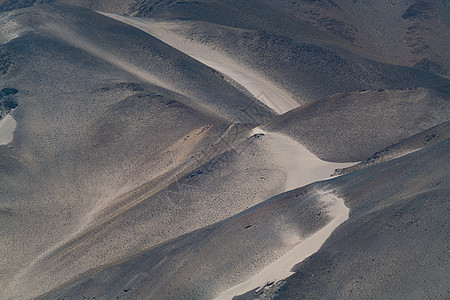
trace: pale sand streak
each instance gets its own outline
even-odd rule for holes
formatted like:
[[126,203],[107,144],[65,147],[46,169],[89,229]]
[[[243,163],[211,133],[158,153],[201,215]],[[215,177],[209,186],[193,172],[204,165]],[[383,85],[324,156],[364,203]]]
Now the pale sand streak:
[[174,48],[184,53],[202,63],[228,76],[240,84],[259,100],[269,107],[278,114],[282,114],[299,106],[299,104],[286,92],[277,87],[263,76],[255,71],[242,66],[236,61],[224,53],[187,39],[183,36],[175,33],[177,25],[166,22],[156,22],[148,19],[144,19],[122,16],[114,14],[99,12],[109,17],[130,25],[148,33]]
[[355,163],[339,163],[329,162],[322,160],[313,154],[305,147],[289,137],[281,133],[267,132],[258,127],[252,130],[251,135],[258,134],[264,134],[267,142],[267,146],[270,150],[284,166],[286,172],[285,187],[284,191],[288,191],[320,180],[329,179],[331,174],[338,168],[344,168],[357,164]]
[[310,256],[319,250],[322,245],[336,228],[341,224],[348,219],[349,214],[349,210],[342,199],[331,193],[319,191],[320,200],[329,205],[329,215],[335,218],[324,227],[303,241],[286,254],[260,272],[255,275],[248,280],[229,289],[224,292],[214,300],[222,300],[231,299],[236,296],[240,295],[257,288],[261,288],[268,283],[275,282],[286,278],[295,273],[291,271],[293,266]]
[[13,12],[2,12],[2,14],[0,17],[0,45],[3,45],[8,43],[21,35],[26,30],[21,26],[16,22],[17,21],[12,20]]
[[[349,218],[349,210],[342,199],[338,197],[331,192],[318,191],[319,201],[327,206],[329,216],[333,218],[328,224],[300,243],[287,253],[262,270],[246,281],[235,286],[227,290],[218,296],[215,300],[220,300],[231,299],[236,296],[241,295],[251,290],[264,287],[267,283],[274,282],[284,279],[294,274],[291,270],[293,266],[310,256],[319,250],[322,245],[336,228]],[[256,127],[251,134],[264,134],[269,141],[272,137],[278,141],[272,144],[279,145],[280,149],[271,149],[285,161],[287,167],[286,182],[286,191],[309,184],[310,183],[329,178],[329,174],[336,168],[354,165],[356,163],[332,163],[321,160],[301,145],[287,136],[279,133],[273,133],[264,131]]]
[[13,133],[16,127],[16,122],[11,115],[7,115],[1,120],[0,121],[0,145],[6,145],[10,143],[13,139]]
[[[239,83],[257,98],[277,113],[281,114],[300,106],[293,99],[254,71],[242,68],[238,63],[222,53],[211,49],[203,45],[188,40],[170,30],[172,25],[165,23],[157,23],[153,21],[121,16],[113,14],[102,13],[105,15],[138,28],[146,32],[208,66],[228,76]],[[253,289],[263,286],[268,282],[281,280],[293,274],[290,270],[295,265],[316,252],[336,228],[348,218],[349,210],[342,199],[330,193],[319,192],[321,200],[330,205],[329,215],[335,218],[324,227],[296,246],[292,250],[247,281],[235,286],[221,294],[217,299],[231,299],[235,296],[245,293]],[[349,166],[354,164],[341,164],[324,162],[311,153],[304,147],[286,136],[277,134],[291,149],[287,151],[277,152],[286,157],[288,167],[286,177],[286,190],[288,190],[327,178],[335,168]],[[253,131],[252,134],[259,133],[269,134],[259,129]],[[292,143],[296,144],[293,148]]]
[[[122,17],[117,15],[105,14],[118,20],[127,23],[145,31],[160,39],[164,42],[205,64],[227,75],[239,83],[251,93],[277,113],[283,113],[299,106],[291,97],[271,83],[252,71],[245,70],[230,58],[221,53],[198,44],[189,43],[181,36],[174,34],[168,29],[161,29],[156,23],[135,18]],[[268,282],[283,279],[293,274],[290,269],[296,264],[317,251],[333,231],[337,227],[348,218],[348,209],[344,204],[343,200],[330,193],[320,192],[321,200],[330,206],[329,214],[334,218],[330,223],[296,246],[289,252],[247,281],[236,286],[224,292],[218,299],[230,299],[235,296],[265,285]],[[286,159],[293,162],[287,172],[285,189],[289,190],[319,180],[327,178],[330,173],[329,169],[338,165],[342,167],[343,164],[328,163],[317,158],[302,146],[298,144],[295,151],[287,151]],[[161,84],[157,79],[137,68],[130,70],[128,65],[114,58],[107,61],[114,61],[115,64],[148,81]],[[89,50],[103,57],[108,56],[100,50],[90,45]],[[276,134],[280,138],[289,144],[296,142],[285,136]],[[84,40],[81,44],[86,48],[86,44]],[[272,134],[260,131],[258,133]]]

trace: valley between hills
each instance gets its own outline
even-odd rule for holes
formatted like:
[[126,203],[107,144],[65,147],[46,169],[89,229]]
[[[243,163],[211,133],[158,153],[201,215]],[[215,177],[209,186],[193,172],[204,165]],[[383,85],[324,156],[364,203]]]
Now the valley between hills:
[[112,0],[40,0],[2,0],[0,10],[0,299],[446,299],[450,296],[448,238],[449,185],[450,7],[444,0],[383,1],[192,0]]

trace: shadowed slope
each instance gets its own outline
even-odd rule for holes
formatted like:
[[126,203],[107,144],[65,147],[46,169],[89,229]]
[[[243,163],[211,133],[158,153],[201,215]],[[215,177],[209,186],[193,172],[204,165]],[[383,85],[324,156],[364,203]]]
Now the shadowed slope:
[[450,138],[450,121],[449,121],[428,129],[405,139],[382,150],[377,152],[359,164],[343,169],[337,169],[334,173],[335,175],[339,174],[340,175],[353,172],[359,170],[366,168],[370,166],[394,159],[422,149]]
[[[415,56],[407,61],[402,60],[406,56],[402,51],[394,57],[380,56],[381,51],[369,51],[378,40],[374,37],[366,42],[364,33],[368,25],[358,23],[352,26],[361,26],[362,43],[369,43],[364,49],[342,40],[322,31],[289,16],[290,10],[283,11],[282,6],[262,1],[161,1],[157,3],[152,1],[141,2],[135,6],[131,5],[127,14],[143,18],[147,17],[160,21],[168,20],[170,24],[160,23],[160,27],[169,27],[171,34],[177,34],[227,55],[245,68],[256,70],[302,105],[315,99],[337,93],[367,89],[399,89],[420,87],[431,87],[445,83],[442,78],[414,68],[402,67],[397,65],[413,65],[421,61],[426,71],[433,72],[433,60],[438,64],[445,64],[449,47],[444,47],[448,42],[448,34],[445,34],[446,26],[426,35],[437,41],[429,47],[435,52]],[[349,13],[354,20],[364,19],[358,11],[368,12],[369,8],[365,7],[359,8],[360,4],[353,4],[357,8],[334,7],[335,13],[341,14],[340,18],[344,20]],[[395,42],[390,40],[382,44],[389,48],[382,53],[394,53],[388,49],[404,49]],[[388,20],[381,20],[382,26],[385,31],[391,28]],[[90,4],[91,8],[98,9],[101,2]],[[401,18],[397,10],[394,18]],[[384,11],[381,7],[376,11]]]
[[330,1],[326,0],[314,1],[303,1],[271,0],[266,2],[274,7],[299,20],[331,34],[346,43],[350,43],[365,52],[386,62],[416,67],[434,73],[447,75],[450,67],[448,59],[450,46],[449,32],[450,18],[449,20],[450,5],[445,1],[434,0],[384,1],[371,2],[367,1]]
[[341,177],[335,180],[333,184],[345,198],[352,212],[349,221],[342,225],[324,245],[320,251],[296,268],[298,272],[287,280],[285,284],[271,296],[275,299],[303,299],[335,297],[341,299],[418,299],[431,298],[444,299],[450,296],[448,289],[449,254],[447,250],[449,226],[447,221],[449,208],[449,139],[429,148],[413,153],[402,158]]
[[332,161],[356,161],[365,159],[374,153],[401,140],[431,127],[449,120],[450,112],[448,103],[449,93],[447,86],[437,89],[418,88],[401,90],[394,90],[364,91],[338,94],[318,100],[298,108],[283,115],[267,125],[267,129],[281,132],[299,141],[320,158]]

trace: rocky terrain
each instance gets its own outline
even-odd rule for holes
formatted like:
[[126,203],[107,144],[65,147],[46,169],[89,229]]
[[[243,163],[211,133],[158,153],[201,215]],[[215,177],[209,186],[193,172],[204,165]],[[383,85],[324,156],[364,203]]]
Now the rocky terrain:
[[0,299],[446,299],[450,298],[448,240],[450,76],[450,4],[439,0],[374,1],[182,0],[49,0],[0,1]]

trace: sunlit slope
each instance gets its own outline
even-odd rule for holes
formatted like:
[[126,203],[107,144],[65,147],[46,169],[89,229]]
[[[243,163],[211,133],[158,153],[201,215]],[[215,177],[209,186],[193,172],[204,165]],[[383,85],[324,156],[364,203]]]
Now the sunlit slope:
[[[283,135],[268,133],[257,133],[247,138],[239,132],[237,127],[230,127],[213,146],[217,149],[229,145],[226,151],[180,178],[169,185],[160,191],[156,192],[153,186],[144,185],[119,197],[98,211],[94,225],[53,247],[14,278],[9,290],[10,295],[15,295],[19,291],[33,295],[38,295],[56,287],[91,269],[121,261],[146,249],[230,217],[285,191],[319,180],[328,178],[334,169],[351,165],[325,162],[317,158],[301,145]],[[155,164],[168,164],[164,160]],[[164,182],[162,178],[155,183]],[[186,148],[186,142],[180,144]],[[165,176],[171,175],[168,171]]]
[[[46,299],[61,297],[72,299],[79,297],[157,297],[163,299],[175,299],[186,298],[209,299],[256,273],[266,265],[275,260],[303,238],[314,233],[329,220],[325,207],[321,206],[319,189],[334,193],[345,200],[345,204],[351,209],[350,218],[334,232],[319,252],[300,264],[296,274],[286,280],[286,284],[281,283],[261,290],[257,293],[250,292],[247,298],[252,299],[262,293],[269,297],[285,299],[333,296],[338,290],[340,297],[366,297],[376,292],[385,295],[428,295],[443,296],[446,277],[445,229],[441,225],[445,223],[448,192],[446,181],[448,174],[445,163],[448,159],[448,140],[431,147],[386,163],[328,181],[311,185],[273,198],[264,203],[227,220],[194,232],[149,250],[116,265],[94,270],[42,297]],[[427,274],[428,280],[423,281],[423,274]],[[355,280],[365,283],[355,285]]]
[[[54,6],[40,6],[6,14],[1,17],[16,24],[7,33],[11,38],[0,46],[2,57],[1,88],[16,88],[18,107],[12,112],[17,124],[11,144],[0,147],[0,184],[2,255],[0,276],[2,293],[8,290],[7,286],[37,261],[84,229],[102,220],[101,216],[105,209],[115,205],[108,213],[121,209],[122,195],[145,184],[147,194],[152,194],[223,150],[225,145],[210,148],[230,125],[228,119],[246,122],[254,122],[252,113],[271,117],[272,112],[222,78],[219,74],[138,30],[87,10],[74,7]],[[15,296],[28,294],[17,291]]]

